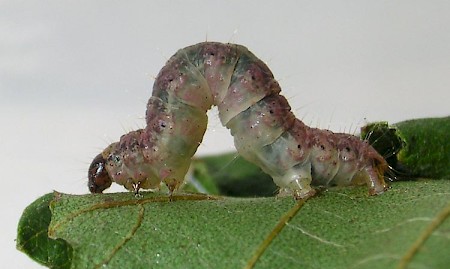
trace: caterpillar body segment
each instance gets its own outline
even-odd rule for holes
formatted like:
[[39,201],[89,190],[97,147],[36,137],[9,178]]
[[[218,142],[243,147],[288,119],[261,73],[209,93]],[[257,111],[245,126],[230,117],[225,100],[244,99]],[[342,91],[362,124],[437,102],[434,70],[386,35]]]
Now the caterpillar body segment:
[[255,164],[272,177],[281,190],[290,192],[297,198],[313,195],[314,191],[310,184],[327,186],[338,185],[350,185],[367,183],[371,195],[383,193],[387,187],[384,181],[384,173],[388,168],[386,161],[366,142],[352,135],[311,128],[295,117],[285,97],[279,94],[281,89],[267,65],[241,45],[204,42],[180,50],[170,58],[158,75],[154,84],[152,97],[148,100],[146,116],[146,127],[123,135],[118,142],[112,144],[94,159],[89,170],[89,188],[91,192],[101,192],[115,182],[136,193],[140,189],[157,189],[163,181],[172,192],[183,182],[193,156],[201,142],[207,126],[206,112],[213,104],[218,107],[221,123],[230,130],[239,154]]

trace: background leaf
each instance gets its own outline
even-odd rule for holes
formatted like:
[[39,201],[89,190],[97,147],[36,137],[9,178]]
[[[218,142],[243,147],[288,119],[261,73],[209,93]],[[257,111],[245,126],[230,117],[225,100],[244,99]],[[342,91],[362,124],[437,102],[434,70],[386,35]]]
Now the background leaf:
[[389,126],[387,122],[380,122],[370,123],[361,128],[361,138],[367,139],[374,148],[383,156],[385,156],[390,166],[394,168],[394,172],[399,172],[397,176],[404,177],[421,177],[443,179],[441,178],[450,179],[450,145],[448,137],[450,130],[450,116],[438,118],[429,118],[413,119],[397,123]]
[[253,197],[258,196],[262,197],[273,196],[277,194],[279,187],[275,185],[271,177],[263,172],[260,167],[246,160],[235,152],[226,153],[198,158],[194,158],[191,165],[187,183],[184,187],[185,190],[189,190],[211,194],[236,197]]
[[[166,195],[146,193],[139,199],[130,193],[76,196],[56,193],[51,204],[52,218],[49,230],[51,238],[61,238],[67,241],[73,249],[72,268],[148,268],[157,265],[162,268],[245,268],[256,256],[256,268],[394,268],[403,262],[410,268],[446,268],[450,262],[450,221],[448,217],[450,190],[449,181],[443,180],[404,182],[395,183],[389,191],[377,197],[368,197],[364,187],[332,189],[310,199],[301,207],[290,197],[280,198],[222,198],[196,194],[175,196],[171,202]],[[261,247],[270,234],[275,238],[265,247]],[[285,227],[279,232],[272,232],[278,223]],[[288,217],[294,206],[301,209]],[[25,212],[23,218],[32,216],[32,212]],[[290,222],[283,221],[292,216]],[[26,229],[19,227],[19,233]],[[413,253],[410,260],[407,253]]]

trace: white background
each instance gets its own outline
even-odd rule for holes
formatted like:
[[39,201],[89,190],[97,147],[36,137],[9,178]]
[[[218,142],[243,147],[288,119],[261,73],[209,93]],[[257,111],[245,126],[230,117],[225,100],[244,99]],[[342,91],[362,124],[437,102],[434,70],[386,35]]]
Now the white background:
[[[206,40],[239,43],[246,46],[267,63],[280,83],[296,115],[312,126],[352,132],[367,121],[387,120],[391,123],[411,118],[449,115],[450,85],[450,1],[335,1],[206,1],[155,1],[0,1],[0,164],[3,193],[0,198],[2,220],[0,224],[1,242],[0,260],[5,268],[42,268],[15,249],[16,226],[23,209],[38,197],[53,190],[71,193],[86,193],[86,170],[93,156],[125,132],[142,127],[146,101],[151,93],[153,79],[165,62],[177,49]],[[221,127],[213,110],[206,138],[199,149],[199,154],[216,153],[234,149],[228,130]]]

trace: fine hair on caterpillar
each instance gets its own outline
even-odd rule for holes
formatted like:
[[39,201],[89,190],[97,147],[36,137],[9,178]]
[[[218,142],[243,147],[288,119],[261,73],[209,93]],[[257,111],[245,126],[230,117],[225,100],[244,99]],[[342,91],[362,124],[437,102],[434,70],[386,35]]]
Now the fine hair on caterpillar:
[[213,105],[217,106],[221,123],[232,132],[236,148],[241,156],[260,167],[264,172],[270,175],[281,191],[291,193],[296,199],[311,196],[316,192],[310,184],[325,186],[367,184],[370,195],[382,194],[387,188],[383,175],[389,168],[384,158],[378,154],[368,142],[350,134],[338,133],[309,127],[295,117],[285,97],[279,94],[281,89],[267,65],[242,45],[211,42],[204,42],[181,49],[172,56],[156,77],[152,95],[148,101],[146,115],[146,127],[123,135],[118,142],[112,143],[101,153],[94,158],[88,173],[88,188],[93,193],[100,193],[115,182],[136,193],[141,189],[157,189],[162,181],[166,185],[171,193],[179,187],[184,180],[193,156],[202,140],[207,126],[206,111]]

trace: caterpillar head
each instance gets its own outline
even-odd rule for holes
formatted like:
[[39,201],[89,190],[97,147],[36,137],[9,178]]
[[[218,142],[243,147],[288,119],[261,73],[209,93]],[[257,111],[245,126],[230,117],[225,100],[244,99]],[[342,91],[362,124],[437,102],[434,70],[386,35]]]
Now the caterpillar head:
[[109,175],[106,169],[106,161],[102,154],[98,154],[93,160],[88,170],[88,187],[91,193],[102,193],[106,189],[112,184],[112,180]]

